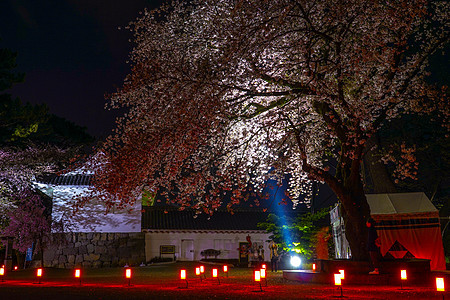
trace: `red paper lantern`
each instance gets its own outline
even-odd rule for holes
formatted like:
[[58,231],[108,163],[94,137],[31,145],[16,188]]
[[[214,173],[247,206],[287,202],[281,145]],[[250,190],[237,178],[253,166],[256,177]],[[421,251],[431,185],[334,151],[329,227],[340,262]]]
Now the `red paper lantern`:
[[438,278],[440,277],[436,278],[436,289],[437,291],[441,291],[443,292],[445,291],[445,287],[444,278]]
[[401,270],[401,280],[407,280],[407,274],[406,270]]
[[254,281],[259,282],[261,281],[261,274],[259,270],[258,270],[254,272]]
[[341,275],[339,272],[338,274],[334,274],[334,284],[337,286],[341,286],[342,284],[341,279]]
[[184,269],[183,268],[180,272],[180,279],[182,280],[186,280],[186,270]]

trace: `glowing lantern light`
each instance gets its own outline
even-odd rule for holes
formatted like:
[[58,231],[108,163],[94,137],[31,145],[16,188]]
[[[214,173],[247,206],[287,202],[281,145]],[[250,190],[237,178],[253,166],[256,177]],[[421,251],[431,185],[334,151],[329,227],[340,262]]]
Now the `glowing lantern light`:
[[261,268],[264,269],[266,269],[266,264],[262,264]]
[[15,266],[14,269],[15,271],[18,270],[18,266]]
[[2,281],[1,279],[2,283],[4,281],[5,269],[6,268],[2,267],[0,269],[0,276],[2,277]]
[[338,274],[334,274],[334,283],[336,286],[340,286],[342,285],[341,278],[342,280],[341,275],[339,272]]
[[223,267],[223,271],[226,275],[228,279],[228,267],[229,266],[225,265]]
[[315,273],[316,269],[316,265],[314,262],[312,265],[312,269]]
[[436,289],[437,291],[441,291],[444,292],[445,290],[444,278],[436,278]]
[[75,278],[78,278],[79,279],[79,283],[81,287],[81,270],[79,269],[75,269],[75,273],[74,274]]
[[401,270],[401,280],[407,280],[407,274],[406,270]]
[[186,282],[186,286],[184,287],[178,287],[181,288],[186,288],[186,289],[188,288],[187,273],[185,269],[181,269],[180,272],[180,280],[184,280]]
[[406,270],[401,270],[401,289],[403,289],[403,281],[406,280],[407,280],[407,274]]
[[125,271],[125,276],[128,280],[128,286],[131,286],[131,284],[132,270],[130,268],[126,268]]
[[266,269],[262,268],[261,270],[260,268],[260,274],[261,280],[264,280],[265,282],[265,286],[267,286],[266,273]]
[[201,272],[201,271],[200,267],[196,267],[195,272],[196,276],[199,276],[200,280],[201,281],[202,281]]
[[337,273],[339,274],[334,274],[334,282],[335,286],[339,286],[340,290],[340,296],[338,297],[342,298],[345,296],[343,296],[342,283],[342,275],[343,277],[342,273]]
[[212,276],[213,278],[217,278],[218,280],[219,286],[220,284],[220,280],[218,276],[218,270],[217,268],[213,268],[212,271]]
[[202,265],[200,267],[200,273],[203,274],[204,278],[206,279],[205,267]]
[[255,282],[259,282],[260,287],[260,291],[264,291],[262,290],[261,279],[261,270],[255,270],[254,273],[254,280]]
[[258,271],[258,270],[254,272],[254,279],[257,283],[258,282],[261,280],[261,276],[260,271]]
[[345,278],[345,271],[343,270],[339,270],[339,272],[341,275],[341,279],[344,280]]
[[43,274],[43,270],[42,268],[38,268],[36,272],[36,276],[38,277],[38,284],[41,284],[41,279]]

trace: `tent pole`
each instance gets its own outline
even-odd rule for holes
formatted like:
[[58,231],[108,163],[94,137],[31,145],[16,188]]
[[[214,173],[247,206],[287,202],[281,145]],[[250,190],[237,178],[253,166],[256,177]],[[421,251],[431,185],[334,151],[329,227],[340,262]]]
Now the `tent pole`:
[[441,217],[438,219],[446,219],[448,220],[445,226],[444,225],[444,230],[443,228],[441,235],[442,233],[442,238],[444,238],[444,235],[445,231],[447,228],[450,222],[450,217]]

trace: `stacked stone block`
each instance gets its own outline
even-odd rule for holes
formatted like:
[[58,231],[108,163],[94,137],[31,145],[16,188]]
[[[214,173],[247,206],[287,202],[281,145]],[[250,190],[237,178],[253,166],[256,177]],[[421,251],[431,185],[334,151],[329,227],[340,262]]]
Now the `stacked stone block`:
[[95,268],[124,266],[126,263],[130,266],[138,265],[145,261],[145,239],[143,233],[71,233],[65,235],[62,243],[54,241],[44,252],[44,262],[46,267],[68,268],[79,267],[91,267]]

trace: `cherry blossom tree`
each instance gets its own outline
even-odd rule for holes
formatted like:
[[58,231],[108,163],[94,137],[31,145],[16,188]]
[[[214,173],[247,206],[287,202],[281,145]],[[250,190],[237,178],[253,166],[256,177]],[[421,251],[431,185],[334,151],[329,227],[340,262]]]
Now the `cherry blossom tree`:
[[98,163],[96,185],[103,193],[103,199],[111,205],[126,206],[145,190],[164,191],[170,200],[183,207],[191,207],[211,213],[220,206],[225,195],[232,197],[229,206],[239,203],[244,196],[242,191],[249,188],[260,190],[268,178],[281,180],[290,173],[290,198],[296,200],[306,190],[312,180],[326,182],[336,194],[341,204],[346,226],[346,233],[354,259],[367,259],[365,219],[370,215],[361,177],[361,161],[366,151],[366,141],[392,118],[411,111],[425,113],[441,106],[444,120],[448,120],[448,100],[425,84],[426,68],[429,56],[443,47],[449,40],[448,5],[442,1],[408,0],[392,1],[332,0],[310,1],[297,0],[237,1],[193,0],[189,4],[176,2],[155,11],[147,11],[129,27],[134,33],[135,46],[131,54],[132,72],[127,77],[122,88],[110,96],[112,108],[126,107],[128,111],[118,122],[116,133],[108,139]]
[[33,193],[29,190],[24,190],[19,193],[14,195],[14,202],[17,206],[7,212],[9,223],[0,233],[4,236],[11,236],[15,237],[14,242],[14,248],[22,252],[24,252],[35,243],[42,250],[45,240],[50,233],[51,225],[51,221],[45,213],[45,208],[39,196]]

